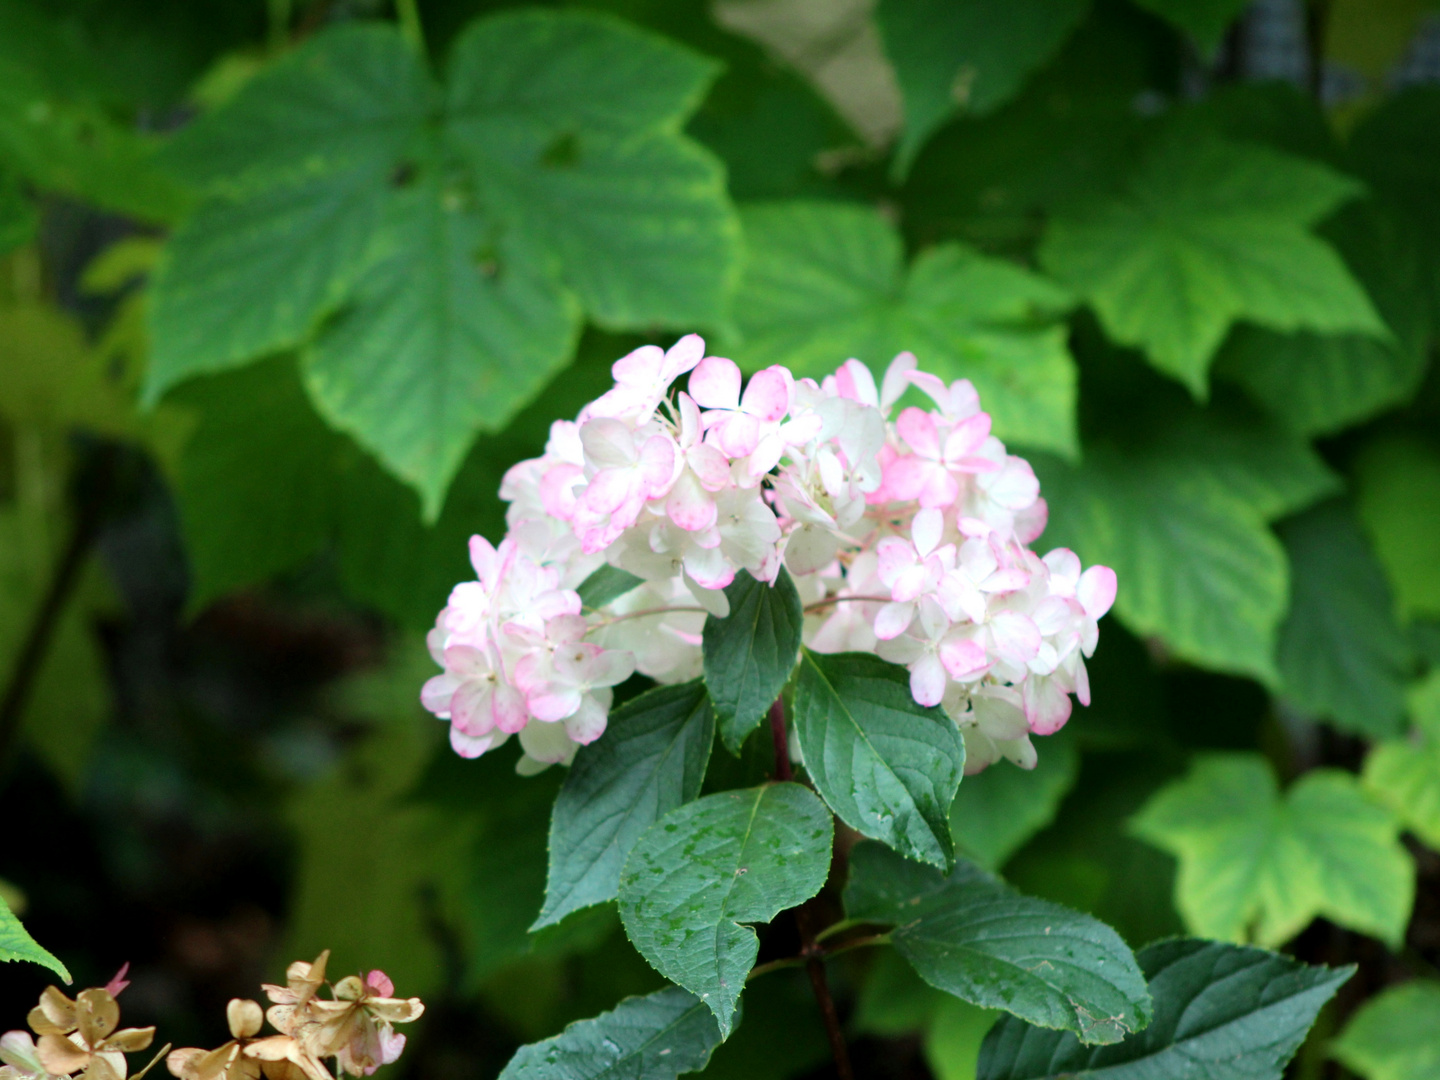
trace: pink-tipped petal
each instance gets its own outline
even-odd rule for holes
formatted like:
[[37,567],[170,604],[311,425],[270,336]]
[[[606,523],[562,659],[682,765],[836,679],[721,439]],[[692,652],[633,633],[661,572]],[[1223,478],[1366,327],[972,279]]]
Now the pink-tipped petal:
[[926,706],[934,706],[939,704],[943,698],[947,679],[945,670],[938,658],[932,654],[927,654],[917,661],[910,674],[910,684],[912,696],[917,703]]
[[745,389],[741,404],[743,410],[763,422],[770,423],[780,420],[789,409],[790,385],[781,368],[771,367],[756,373],[750,380]]
[[739,406],[741,383],[741,371],[733,361],[718,357],[706,357],[691,371],[687,390],[697,403],[707,409],[733,409]]
[[900,436],[910,448],[914,452],[922,457],[934,460],[939,458],[941,449],[937,430],[934,419],[930,414],[916,407],[908,407],[901,412],[896,422],[896,428]]
[[1117,589],[1117,578],[1113,569],[1100,565],[1090,567],[1081,575],[1076,590],[1076,595],[1089,618],[1097,620],[1107,613],[1115,600]]

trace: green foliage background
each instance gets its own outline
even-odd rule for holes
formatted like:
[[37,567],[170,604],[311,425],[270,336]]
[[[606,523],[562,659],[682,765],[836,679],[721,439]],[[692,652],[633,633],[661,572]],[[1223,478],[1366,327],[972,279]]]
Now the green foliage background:
[[[144,1006],[183,1032],[214,1024],[182,1000],[222,1000],[327,945],[342,968],[379,967],[435,1005],[407,1068],[495,1075],[514,1047],[660,984],[626,942],[613,906],[553,912],[538,931],[555,776],[514,778],[508,760],[458,761],[414,699],[429,665],[419,638],[467,568],[465,539],[503,531],[499,477],[607,384],[609,363],[637,344],[696,330],[749,371],[776,362],[818,376],[852,355],[879,369],[901,348],[944,377],[973,380],[1000,436],[1035,463],[1052,516],[1043,541],[1116,568],[1121,587],[1093,669],[1095,705],[1045,741],[1034,774],[999,766],[963,782],[949,824],[930,806],[915,851],[963,851],[1031,892],[1104,918],[1135,947],[1180,930],[1285,948],[1307,962],[1362,963],[1300,1054],[1300,1075],[1430,1076],[1440,951],[1440,382],[1431,363],[1440,287],[1440,86],[1400,75],[1432,18],[1422,0],[1275,2],[1125,0],[624,1],[526,6],[473,0],[218,0],[0,0],[0,659],[28,693],[0,730],[2,877],[31,901],[25,924],[83,980],[126,958],[166,973]],[[990,1015],[945,997],[887,959],[852,955],[833,965],[848,1023],[873,1069],[969,1078]],[[826,1056],[802,983],[783,974],[747,990],[744,1022],[704,1075],[802,1076]],[[740,788],[765,777],[767,750],[722,713],[709,784]],[[150,919],[130,952],[75,922]],[[176,835],[219,866],[192,861],[193,889],[165,880]],[[1290,69],[1264,59],[1260,33],[1280,23],[1295,30]],[[207,969],[184,934],[249,942]],[[34,994],[38,975],[1,999],[12,1011]],[[56,844],[85,871],[56,873]]]

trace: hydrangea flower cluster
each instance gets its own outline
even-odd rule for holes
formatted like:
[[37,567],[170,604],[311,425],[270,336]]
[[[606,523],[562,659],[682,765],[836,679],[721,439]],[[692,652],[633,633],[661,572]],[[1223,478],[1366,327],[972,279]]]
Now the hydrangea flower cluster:
[[[1052,734],[1068,721],[1072,695],[1090,703],[1085,662],[1098,642],[1097,622],[1115,599],[1115,574],[1059,548],[1041,557],[1028,548],[1046,527],[1047,507],[1029,463],[1006,452],[968,379],[946,384],[905,352],[896,357],[878,386],[868,367],[853,358],[819,383],[774,365],[744,380],[736,363],[706,354],[703,340],[690,334],[667,351],[647,345],[614,363],[614,386],[572,420],[553,423],[543,456],[516,464],[502,480],[509,532],[497,547],[477,535],[469,545],[477,579],[456,586],[428,639],[442,673],[424,685],[422,703],[449,724],[453,749],[473,758],[518,735],[523,774],[565,762],[604,731],[614,687],[637,672],[661,682],[684,681],[700,674],[703,620],[729,614],[725,589],[742,570],[772,585],[785,567],[806,605],[805,645],[819,652],[870,651],[907,668],[915,701],[945,709],[965,733],[968,773],[1006,757],[1026,769],[1037,762],[1030,734]],[[606,564],[637,576],[644,584],[594,609],[582,604],[579,586]],[[910,390],[930,408],[899,405]]]

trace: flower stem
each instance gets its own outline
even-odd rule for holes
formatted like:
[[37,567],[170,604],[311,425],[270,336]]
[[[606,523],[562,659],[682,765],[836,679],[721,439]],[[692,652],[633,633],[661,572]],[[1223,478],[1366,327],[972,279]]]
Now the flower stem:
[[840,603],[851,602],[891,603],[891,597],[883,596],[840,596],[828,597],[805,606],[802,610],[807,613]]
[[[839,1080],[854,1080],[847,1046],[826,976],[823,947],[817,944],[813,918],[812,899],[794,909],[794,916],[801,943],[801,955],[823,1020]],[[793,780],[793,769],[790,761],[783,699],[777,698],[770,708],[768,716],[775,756],[775,777],[781,781]]]

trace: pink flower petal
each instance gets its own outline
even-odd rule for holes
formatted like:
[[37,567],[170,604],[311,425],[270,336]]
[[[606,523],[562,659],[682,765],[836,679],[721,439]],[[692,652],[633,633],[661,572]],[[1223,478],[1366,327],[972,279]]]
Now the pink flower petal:
[[853,358],[846,361],[835,373],[836,386],[840,396],[852,400],[874,407],[879,405],[879,398],[873,376],[869,369],[861,362]]
[[686,471],[670,491],[665,504],[666,514],[675,525],[687,531],[694,532],[707,529],[714,525],[717,517],[717,508],[715,502],[705,490],[694,474]]
[[367,986],[373,995],[386,998],[394,998],[394,984],[379,968],[369,972],[365,980]]
[[783,368],[770,367],[753,375],[745,389],[741,404],[743,411],[766,423],[778,421],[789,411],[790,385],[785,376]]
[[991,429],[991,419],[988,413],[980,413],[957,424],[946,438],[944,456],[947,461],[956,461],[976,452],[989,436]]
[[910,685],[912,696],[917,703],[926,706],[938,705],[942,701],[947,680],[945,670],[938,658],[932,654],[927,654],[919,659],[910,674]]
[[934,418],[928,413],[916,407],[909,407],[901,412],[896,422],[896,430],[912,451],[924,458],[935,460],[940,458],[940,444]]
[[460,729],[452,725],[450,730],[449,737],[452,748],[459,756],[469,759],[477,758],[488,750],[494,743],[494,737],[490,735],[476,737],[464,734]]
[[1115,599],[1117,591],[1117,580],[1115,572],[1109,567],[1098,565],[1091,567],[1081,575],[1076,588],[1076,595],[1089,618],[1097,620],[1107,613]]
[[876,616],[874,624],[874,630],[876,637],[883,641],[892,640],[903,634],[913,620],[916,607],[914,603],[891,602],[882,606]]
[[927,508],[917,512],[912,522],[911,532],[916,550],[922,558],[930,554],[938,545],[943,535],[944,523],[944,515],[939,509]]
[[526,701],[531,715],[538,721],[551,722],[562,720],[574,714],[581,706],[582,694],[577,688],[552,682],[543,684],[527,695]]
[[741,375],[739,367],[728,359],[717,357],[707,357],[700,361],[690,374],[687,391],[697,403],[706,408],[733,409],[739,406],[741,383]]
[[967,638],[956,638],[943,641],[937,653],[942,664],[949,675],[957,680],[968,679],[984,671],[989,663],[984,647],[977,641]]

